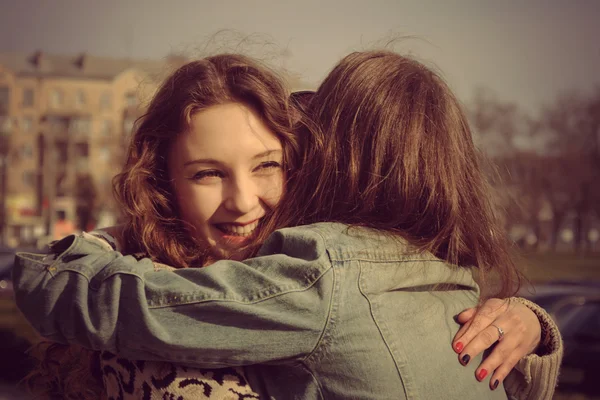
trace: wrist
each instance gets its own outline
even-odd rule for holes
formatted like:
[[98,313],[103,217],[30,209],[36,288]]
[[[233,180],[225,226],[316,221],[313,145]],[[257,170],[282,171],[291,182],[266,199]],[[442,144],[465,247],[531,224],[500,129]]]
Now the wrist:
[[555,353],[561,345],[560,333],[555,323],[549,314],[545,310],[535,303],[526,299],[518,297],[514,297],[509,300],[518,302],[524,305],[532,311],[536,316],[540,324],[541,332],[540,340],[537,346],[530,354],[534,354],[540,356],[544,356]]

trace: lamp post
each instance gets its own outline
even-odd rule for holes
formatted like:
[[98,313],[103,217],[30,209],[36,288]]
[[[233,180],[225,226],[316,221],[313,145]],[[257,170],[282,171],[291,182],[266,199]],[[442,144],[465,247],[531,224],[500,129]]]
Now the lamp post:
[[7,170],[8,156],[10,148],[10,143],[12,128],[12,124],[10,116],[0,115],[0,193],[1,191],[0,200],[0,243],[4,243],[5,239],[6,223],[7,221],[6,214],[7,176],[6,172]]

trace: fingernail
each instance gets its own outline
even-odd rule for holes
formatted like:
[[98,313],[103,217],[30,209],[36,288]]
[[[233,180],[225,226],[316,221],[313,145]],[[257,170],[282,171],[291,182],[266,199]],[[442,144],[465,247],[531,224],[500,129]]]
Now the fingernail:
[[492,386],[492,390],[494,390],[498,387],[499,383],[499,380],[495,380],[495,381]]
[[488,372],[486,369],[481,369],[477,375],[477,379],[480,381],[481,381],[487,376]]
[[459,314],[457,314],[453,316],[454,321],[457,323],[459,323],[458,316],[459,318]]
[[469,354],[465,354],[462,358],[461,360],[462,360],[463,365],[467,365],[470,360],[470,356]]
[[458,353],[462,352],[462,351],[464,347],[465,346],[461,343],[463,342],[457,342],[455,345],[455,351]]

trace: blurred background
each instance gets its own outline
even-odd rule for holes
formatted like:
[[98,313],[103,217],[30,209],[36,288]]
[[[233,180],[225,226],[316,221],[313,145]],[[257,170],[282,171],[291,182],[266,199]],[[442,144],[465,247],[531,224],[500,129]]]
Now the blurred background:
[[497,1],[322,1],[282,2],[272,0],[248,1],[68,1],[0,0],[0,352],[0,399],[27,398],[14,386],[30,366],[23,353],[36,337],[13,306],[10,276],[15,251],[43,249],[48,242],[76,231],[114,225],[119,215],[111,196],[111,179],[120,168],[133,123],[143,112],[148,100],[165,75],[188,60],[221,52],[240,52],[259,58],[279,70],[293,90],[314,89],[336,62],[351,51],[384,47],[409,54],[441,71],[468,111],[476,140],[486,157],[485,166],[493,186],[497,206],[504,211],[506,228],[523,257],[522,264],[534,286],[523,288],[522,295],[538,302],[554,316],[565,338],[565,359],[557,398],[582,399],[600,398],[600,386],[592,382],[592,371],[600,362],[600,4],[597,0]]

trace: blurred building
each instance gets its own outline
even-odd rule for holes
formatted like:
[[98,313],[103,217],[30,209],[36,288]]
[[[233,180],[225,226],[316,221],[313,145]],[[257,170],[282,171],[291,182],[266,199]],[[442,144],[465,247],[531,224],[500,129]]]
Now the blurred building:
[[111,205],[111,179],[121,166],[124,146],[135,120],[143,110],[144,103],[156,88],[158,79],[168,70],[169,59],[162,61],[137,61],[99,57],[83,54],[75,56],[52,55],[37,52],[33,54],[0,53],[0,211],[1,241],[10,244],[32,243],[37,237],[51,237],[58,214],[74,222],[76,204],[75,189],[81,177],[89,174],[93,179],[97,194],[96,203],[103,205]]
[[[146,103],[166,74],[189,60],[182,55],[171,55],[162,60],[137,60],[109,58],[82,54],[72,56],[48,54],[39,51],[32,54],[20,53],[0,53],[0,242],[15,246],[50,241],[63,227],[76,222],[76,210],[86,201],[102,206],[96,212],[102,226],[112,223],[117,213],[113,208],[111,180],[121,167],[125,148],[135,120],[140,116]],[[286,71],[282,71],[293,91],[310,88],[299,76]],[[80,195],[90,187],[90,175],[95,189],[88,200]]]

